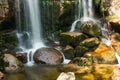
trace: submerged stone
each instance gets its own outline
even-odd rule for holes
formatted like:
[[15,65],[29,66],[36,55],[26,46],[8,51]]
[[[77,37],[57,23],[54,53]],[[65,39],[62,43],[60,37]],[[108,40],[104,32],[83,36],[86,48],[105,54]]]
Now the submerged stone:
[[88,22],[85,22],[82,24],[81,31],[86,34],[90,36],[99,37],[101,34],[101,29],[95,22],[91,21],[86,21]]
[[82,41],[88,37],[84,34],[79,32],[64,32],[66,33],[61,33],[60,38],[60,44],[63,46],[70,45],[74,47],[75,47]]
[[35,62],[37,63],[46,64],[55,64],[53,65],[58,64],[59,64],[63,62],[63,56],[61,52],[53,48],[41,48],[37,50],[36,51],[33,57]]

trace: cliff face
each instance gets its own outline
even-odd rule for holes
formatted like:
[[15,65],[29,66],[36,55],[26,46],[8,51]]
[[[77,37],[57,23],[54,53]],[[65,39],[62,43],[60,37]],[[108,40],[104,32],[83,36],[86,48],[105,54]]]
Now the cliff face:
[[14,6],[15,0],[0,0],[0,29],[7,28],[8,28],[12,25],[14,25],[10,23],[15,23],[13,21],[15,20],[13,19],[15,10]]

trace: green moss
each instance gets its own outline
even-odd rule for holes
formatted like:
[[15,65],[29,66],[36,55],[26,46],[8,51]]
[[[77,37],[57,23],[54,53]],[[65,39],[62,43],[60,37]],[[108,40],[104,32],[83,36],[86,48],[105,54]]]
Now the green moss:
[[75,48],[76,54],[76,56],[79,57],[83,56],[83,55],[90,49],[84,46],[78,46]]
[[96,24],[94,22],[90,21],[91,22],[87,22],[83,23],[81,28],[82,32],[87,34],[88,35],[96,37],[99,37],[101,35],[101,31],[100,27]]

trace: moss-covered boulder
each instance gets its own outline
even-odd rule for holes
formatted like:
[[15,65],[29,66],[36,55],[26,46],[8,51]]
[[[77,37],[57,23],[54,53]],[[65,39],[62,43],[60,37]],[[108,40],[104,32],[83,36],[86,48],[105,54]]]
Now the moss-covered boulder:
[[82,24],[81,31],[86,34],[90,36],[99,37],[101,34],[101,29],[100,28],[95,22],[91,21],[86,21],[88,22],[85,22]]
[[86,52],[90,51],[94,51],[98,46],[100,42],[100,40],[98,38],[94,37],[92,38],[88,38],[79,43],[79,47],[78,45],[75,49],[75,53],[77,57],[79,57],[83,56]]
[[71,60],[69,64],[77,64],[77,65],[82,67],[87,66],[91,66],[93,62],[92,63],[92,58],[91,60],[86,57],[78,57],[74,58],[72,61]]
[[104,63],[113,64],[117,63],[117,62],[114,52],[111,48],[112,47],[110,47],[105,44],[101,42],[97,49],[92,53],[93,57],[93,61],[96,63]]
[[70,45],[74,47],[75,47],[82,41],[88,37],[84,34],[79,32],[64,32],[66,33],[61,33],[60,38],[60,44],[63,46]]
[[63,49],[63,53],[66,59],[73,59],[75,56],[75,52],[73,47],[69,45],[68,45]]
[[95,47],[99,45],[100,41],[98,38],[94,37],[92,38],[88,38],[81,42],[80,43],[81,46],[85,46],[89,48],[91,48]]
[[84,46],[77,46],[75,49],[75,56],[78,57],[82,57],[85,53],[89,51],[89,48]]

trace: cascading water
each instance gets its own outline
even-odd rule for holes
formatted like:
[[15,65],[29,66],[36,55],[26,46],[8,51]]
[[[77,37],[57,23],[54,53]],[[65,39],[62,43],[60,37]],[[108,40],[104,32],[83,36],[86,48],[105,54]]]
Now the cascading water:
[[93,19],[93,7],[92,0],[80,0],[76,1],[78,4],[77,8],[78,10],[76,16],[77,16],[76,21],[74,21],[71,27],[70,32],[76,31],[75,30],[75,29],[77,22],[80,22],[78,21],[82,22],[86,21],[93,20],[92,17]]
[[[32,56],[36,49],[43,47],[45,47],[45,46],[42,40],[41,31],[41,22],[40,17],[41,19],[40,13],[40,9],[38,3],[39,3],[38,0],[21,0],[23,1],[17,0],[17,11],[16,15],[17,25],[17,34],[19,42],[19,47],[25,52],[27,52],[28,63],[34,62],[33,61],[33,56]],[[23,13],[21,15],[22,10],[20,5],[22,2],[24,7],[23,8],[24,16]],[[22,25],[23,24],[25,25]]]
[[114,47],[115,46],[112,46],[110,38],[111,33],[109,29],[108,29],[106,24],[105,23],[103,27],[101,27],[102,34],[104,37],[105,38],[101,38],[101,41],[105,43],[106,45],[111,47],[111,48],[114,52],[118,62],[118,66],[120,66],[120,57]]

